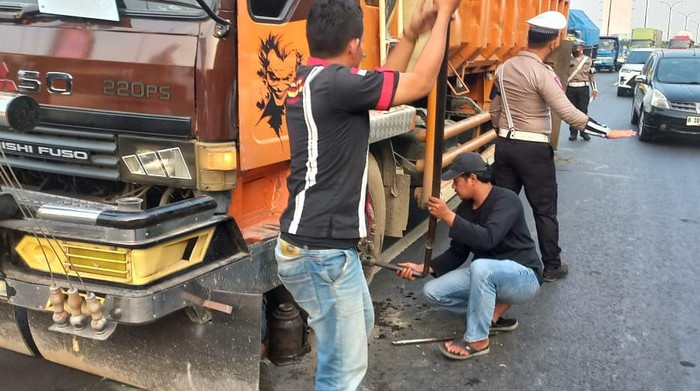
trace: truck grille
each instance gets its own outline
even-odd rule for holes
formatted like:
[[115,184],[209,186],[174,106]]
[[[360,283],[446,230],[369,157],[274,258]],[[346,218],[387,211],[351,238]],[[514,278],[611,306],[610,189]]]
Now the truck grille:
[[670,104],[671,108],[675,110],[693,113],[700,113],[700,112],[699,108],[700,104],[688,102],[670,102]]
[[68,243],[65,247],[65,255],[71,261],[64,261],[64,269],[71,270],[80,273],[87,273],[106,276],[115,277],[122,279],[128,279],[130,270],[129,269],[127,251],[123,249],[110,250],[100,247],[95,246],[94,248],[86,247]]
[[[5,142],[5,159],[0,154],[0,163],[14,167],[51,173],[115,181],[119,179],[116,136],[101,129],[92,129],[76,130],[44,123],[40,123],[32,132],[16,132],[0,127],[0,141]],[[42,146],[70,151],[85,151],[91,156],[87,162],[79,162],[74,160],[57,158],[53,159],[27,152],[28,148],[36,148]],[[26,149],[23,153],[8,150],[7,144],[20,145]]]
[[30,132],[17,132],[0,126],[0,146],[5,152],[5,160],[0,154],[0,163],[15,167],[49,173],[113,181],[119,181],[117,134],[164,138],[168,140],[188,140],[191,136],[191,117],[183,117],[65,107],[41,104],[40,124]]

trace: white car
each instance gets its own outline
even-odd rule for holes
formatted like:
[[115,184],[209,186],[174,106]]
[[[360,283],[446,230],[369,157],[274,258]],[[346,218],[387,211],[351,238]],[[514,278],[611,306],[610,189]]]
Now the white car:
[[635,82],[635,77],[639,75],[646,61],[654,50],[658,50],[658,48],[638,48],[630,51],[628,55],[627,60],[622,66],[618,75],[617,92],[617,96],[621,96],[628,93],[631,94],[634,88]]

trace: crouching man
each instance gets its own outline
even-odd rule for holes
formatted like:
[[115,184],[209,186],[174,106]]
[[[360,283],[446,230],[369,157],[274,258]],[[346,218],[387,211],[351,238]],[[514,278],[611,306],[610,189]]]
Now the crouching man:
[[[450,225],[449,235],[452,239],[449,249],[432,261],[430,272],[436,279],[427,282],[424,287],[424,295],[428,302],[456,312],[466,313],[466,331],[462,337],[440,345],[441,353],[452,359],[461,360],[487,354],[489,350],[489,331],[510,331],[518,326],[517,320],[501,318],[511,305],[527,302],[535,297],[542,282],[543,265],[537,253],[535,244],[526,225],[522,203],[514,191],[490,185],[491,168],[477,153],[463,153],[456,158],[450,168],[442,176],[442,180],[453,180],[453,187],[462,201],[455,213],[440,199],[431,196],[428,202],[428,208],[431,215]],[[413,280],[412,271],[422,272],[423,265],[409,262],[398,264],[406,269],[396,272],[402,278]],[[474,260],[467,266],[461,268],[471,253]]]

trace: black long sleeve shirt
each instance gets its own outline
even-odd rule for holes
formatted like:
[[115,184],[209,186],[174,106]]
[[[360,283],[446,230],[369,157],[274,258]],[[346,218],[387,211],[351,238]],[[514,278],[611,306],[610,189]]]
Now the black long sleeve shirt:
[[473,209],[473,201],[464,201],[458,206],[454,222],[449,232],[451,243],[449,249],[432,261],[432,267],[435,275],[439,277],[461,266],[473,252],[475,259],[483,258],[501,260],[511,260],[530,268],[534,270],[541,284],[543,265],[536,251],[535,244],[531,236],[525,220],[524,211],[521,201],[515,193],[507,189],[494,186],[487,197],[479,208]]

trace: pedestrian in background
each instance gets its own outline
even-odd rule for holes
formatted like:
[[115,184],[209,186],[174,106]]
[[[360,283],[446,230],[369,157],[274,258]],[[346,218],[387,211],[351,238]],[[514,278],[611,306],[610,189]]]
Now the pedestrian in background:
[[[584,46],[582,41],[576,40],[573,45],[571,61],[569,67],[569,76],[567,80],[566,96],[577,109],[586,114],[588,113],[588,107],[590,102],[597,97],[597,88],[595,78],[595,69],[592,59],[583,53]],[[586,141],[590,141],[590,136],[582,130],[570,126],[570,133],[569,140],[572,141],[576,140],[578,135]]]
[[[362,9],[356,0],[317,0],[309,10],[306,35],[311,56],[306,64],[298,68],[296,96],[287,98],[285,105],[291,152],[290,174],[287,180],[289,199],[280,221],[280,235],[275,250],[279,277],[296,302],[308,315],[308,324],[314,331],[317,353],[316,390],[358,390],[366,372],[368,361],[368,339],[374,324],[374,311],[356,248],[360,238],[367,236],[367,223],[365,214],[370,123],[369,109],[385,110],[392,106],[409,103],[427,95],[435,83],[445,50],[448,23],[460,0],[433,0],[433,8],[425,9],[421,0],[400,42],[392,49],[383,68],[375,71],[357,69],[364,56],[362,41],[363,31]],[[432,31],[413,71],[405,73],[418,36],[432,27]]]
[[571,104],[564,93],[561,81],[551,68],[542,61],[557,48],[557,39],[567,24],[566,16],[556,11],[547,11],[529,20],[528,47],[497,68],[490,110],[493,124],[499,130],[496,142],[494,184],[511,190],[518,194],[523,187],[533,211],[541,256],[544,264],[543,280],[552,282],[568,274],[568,267],[560,259],[559,232],[557,216],[557,187],[553,148],[550,144],[551,126],[551,107],[567,124],[588,134],[610,139],[635,136],[633,130],[612,130],[590,118]]

